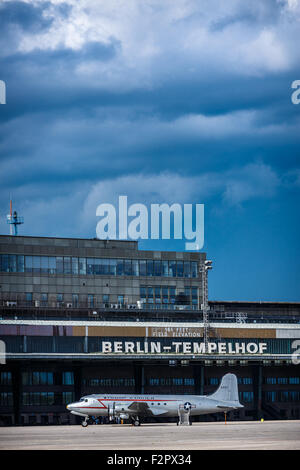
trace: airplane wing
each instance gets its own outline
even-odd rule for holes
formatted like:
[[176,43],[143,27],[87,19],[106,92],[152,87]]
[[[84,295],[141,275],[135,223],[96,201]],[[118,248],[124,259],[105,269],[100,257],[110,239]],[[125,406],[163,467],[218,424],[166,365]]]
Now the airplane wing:
[[140,415],[149,416],[155,416],[166,413],[165,412],[165,410],[161,409],[157,409],[157,407],[149,407],[148,403],[135,401],[128,406],[128,410],[138,414]]

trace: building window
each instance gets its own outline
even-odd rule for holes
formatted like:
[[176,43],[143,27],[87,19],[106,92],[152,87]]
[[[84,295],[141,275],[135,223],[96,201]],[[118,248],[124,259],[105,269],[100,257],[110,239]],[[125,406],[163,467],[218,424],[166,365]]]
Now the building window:
[[154,276],[161,276],[161,261],[155,260],[154,263]]
[[30,406],[52,405],[54,405],[54,392],[23,392],[22,397],[22,401],[23,405]]
[[63,274],[64,271],[63,266],[63,257],[56,257],[56,273],[59,274]]
[[64,391],[66,392],[62,392],[62,404],[67,404],[71,403],[75,401],[75,396],[74,392],[70,391]]
[[30,273],[32,273],[33,262],[32,259],[34,257],[30,256],[25,256],[25,272]]
[[86,258],[79,258],[79,274],[82,275],[86,275]]
[[124,274],[124,260],[120,259],[118,259],[117,262],[117,275],[119,276],[123,276]]
[[265,382],[267,384],[276,384],[276,378],[274,377],[266,377]]
[[254,397],[254,393],[251,391],[246,391],[242,392],[242,401],[248,403],[253,402]]
[[59,256],[55,257],[6,254],[0,255],[0,272],[25,272],[37,274],[41,274],[92,275],[103,275],[122,276],[126,275],[141,276],[154,276],[194,278],[198,276],[197,270],[199,266],[197,262],[169,260],[151,260],[96,258],[79,258],[67,256]]
[[210,379],[209,377],[209,385],[218,385],[219,383],[219,379],[215,377],[211,377]]
[[79,271],[79,265],[78,260],[79,262],[78,258],[72,258],[72,274],[74,275],[78,275]]
[[147,273],[146,268],[146,261],[144,260],[139,260],[139,275],[142,276],[146,276]]
[[63,386],[64,385],[74,385],[74,374],[75,373],[67,371],[69,372],[63,372],[62,377]]
[[23,273],[25,270],[25,259],[23,255],[18,255],[17,258],[17,272]]
[[48,274],[49,270],[49,266],[48,268],[49,263],[47,262],[49,262],[49,258],[46,256],[42,256],[41,259],[41,264],[40,262],[41,268],[41,274]]
[[59,293],[57,295],[57,306],[61,306],[63,302],[63,294]]
[[77,294],[72,294],[72,307],[77,308],[79,304],[79,295]]
[[151,260],[147,260],[147,276],[152,276],[154,275],[153,266],[153,261]]
[[95,307],[96,303],[95,300],[95,296],[93,294],[89,294],[88,297],[88,307],[91,308]]
[[48,302],[48,295],[47,293],[44,293],[40,294],[41,305],[43,306],[47,306]]
[[289,384],[295,384],[293,385],[297,384],[297,386],[300,382],[300,378],[298,377],[289,377]]
[[22,372],[22,385],[53,385],[53,372],[28,371],[24,372]]
[[131,276],[132,274],[132,267],[131,260],[125,260],[124,263],[124,274],[127,276]]
[[242,382],[244,385],[251,385],[252,383],[252,378],[250,377],[243,377]]
[[265,399],[268,402],[275,402],[276,400],[276,392],[274,391],[267,391],[264,393]]
[[283,385],[288,384],[288,378],[286,377],[278,377],[278,383],[279,385]]
[[49,274],[56,274],[56,257],[49,257],[48,262],[48,266]]
[[13,396],[12,392],[0,392],[0,406],[13,406]]
[[11,372],[1,372],[0,375],[0,384],[3,385],[12,385],[12,376]]

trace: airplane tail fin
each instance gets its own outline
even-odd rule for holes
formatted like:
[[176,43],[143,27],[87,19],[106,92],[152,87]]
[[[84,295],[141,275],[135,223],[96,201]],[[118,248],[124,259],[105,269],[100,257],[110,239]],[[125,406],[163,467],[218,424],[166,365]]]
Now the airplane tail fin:
[[239,402],[237,379],[236,375],[229,373],[222,377],[221,383],[218,389],[211,395],[208,397],[220,401],[236,402],[237,406],[241,406]]

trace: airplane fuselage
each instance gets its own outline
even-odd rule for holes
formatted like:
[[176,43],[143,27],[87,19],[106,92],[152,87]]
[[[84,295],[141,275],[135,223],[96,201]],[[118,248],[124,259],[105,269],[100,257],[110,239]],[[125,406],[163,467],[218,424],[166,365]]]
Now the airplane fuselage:
[[[125,414],[143,416],[154,416],[171,417],[178,416],[178,410],[180,406],[184,407],[186,404],[190,405],[190,415],[197,415],[228,411],[237,407],[233,403],[231,408],[227,401],[222,407],[222,402],[215,400],[205,396],[189,395],[178,395],[174,396],[166,395],[127,395],[123,394],[117,395],[100,395],[97,394],[84,397],[78,402],[72,403],[66,407],[74,414],[89,416],[108,416],[111,409],[117,414]],[[130,408],[133,403],[137,406],[135,410]],[[147,408],[143,406],[147,404]]]
[[191,416],[221,412],[225,412],[244,407],[239,402],[237,379],[235,375],[229,373],[222,378],[221,383],[217,391],[211,395],[206,396],[198,395],[168,395],[138,394],[94,394],[83,397],[77,402],[67,405],[67,409],[72,413],[79,416],[85,417],[85,421],[83,425],[87,425],[87,418],[90,416],[105,416],[111,419],[115,418],[132,419],[133,422],[139,423],[139,417],[176,417]]

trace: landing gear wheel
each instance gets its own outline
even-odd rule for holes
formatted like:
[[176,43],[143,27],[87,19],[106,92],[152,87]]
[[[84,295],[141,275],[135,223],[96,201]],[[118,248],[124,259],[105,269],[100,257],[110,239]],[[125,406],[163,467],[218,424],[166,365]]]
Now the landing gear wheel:
[[85,420],[82,422],[82,426],[85,427],[89,426],[88,425],[88,421],[86,420]]
[[139,420],[135,420],[134,422],[134,426],[140,426],[140,421]]

